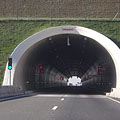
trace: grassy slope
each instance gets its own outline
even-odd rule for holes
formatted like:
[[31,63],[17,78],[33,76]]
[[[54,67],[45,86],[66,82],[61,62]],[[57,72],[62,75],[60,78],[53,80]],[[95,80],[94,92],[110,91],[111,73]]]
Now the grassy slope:
[[55,21],[50,24],[50,22],[46,20],[37,21],[0,21],[0,84],[2,84],[3,76],[4,76],[4,72],[6,64],[7,61],[9,56],[18,44],[31,35],[44,29],[55,26],[66,25],[75,25],[87,27],[97,31],[111,38],[116,40],[117,44],[119,44],[120,42],[120,23],[118,22],[98,21],[90,21],[92,22],[84,21],[79,21],[81,20],[73,21],[67,20],[59,21]]

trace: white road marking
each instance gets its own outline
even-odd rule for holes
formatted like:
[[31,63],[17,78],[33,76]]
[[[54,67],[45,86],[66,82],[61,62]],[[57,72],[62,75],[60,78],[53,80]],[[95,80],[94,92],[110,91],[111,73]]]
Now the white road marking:
[[[104,95],[78,95],[80,94],[76,95],[66,95],[52,94],[48,95],[44,94],[39,94],[32,97],[56,97],[65,98],[69,97],[70,98],[106,98],[106,96]],[[65,97],[63,97],[63,96],[64,96]]]
[[64,101],[64,98],[61,98],[61,101]]
[[51,109],[55,111],[58,107],[59,106],[55,106]]
[[45,94],[40,94],[32,97],[61,97],[61,95],[57,95],[56,93],[56,95],[52,94],[49,95]]
[[107,97],[109,99],[120,104],[120,101],[118,101],[114,99]]

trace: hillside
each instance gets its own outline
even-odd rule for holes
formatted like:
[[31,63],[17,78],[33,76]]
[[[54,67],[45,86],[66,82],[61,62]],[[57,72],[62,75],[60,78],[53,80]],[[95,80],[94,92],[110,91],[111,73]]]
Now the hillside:
[[[114,18],[118,11],[120,12],[120,1],[118,0],[0,0],[0,18],[25,18],[23,17],[32,18],[51,18],[49,17],[58,18],[97,18]],[[120,18],[120,13],[116,16]]]
[[90,21],[92,22],[84,21],[68,20],[54,21],[51,25],[50,22],[48,20],[34,21],[7,21],[3,20],[5,21],[0,21],[0,84],[2,84],[4,73],[5,67],[9,56],[18,44],[24,40],[28,37],[35,33],[47,28],[54,26],[67,25],[75,25],[87,27],[95,30],[115,40],[115,41],[119,46],[120,44],[120,26],[119,22],[99,21]]

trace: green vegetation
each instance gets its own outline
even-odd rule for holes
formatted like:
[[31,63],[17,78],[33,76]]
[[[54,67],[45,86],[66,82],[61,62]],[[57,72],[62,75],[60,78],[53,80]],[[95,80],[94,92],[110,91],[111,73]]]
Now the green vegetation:
[[17,45],[27,38],[35,33],[50,27],[56,26],[67,25],[76,25],[86,27],[97,31],[115,40],[119,46],[120,40],[120,22],[100,21],[92,21],[74,20],[56,20],[52,21],[52,24],[49,20],[45,19],[47,20],[42,19],[44,20],[23,20],[19,21],[15,20],[1,20],[0,23],[0,84],[2,84],[2,82],[4,74],[5,67],[7,62],[8,58]]

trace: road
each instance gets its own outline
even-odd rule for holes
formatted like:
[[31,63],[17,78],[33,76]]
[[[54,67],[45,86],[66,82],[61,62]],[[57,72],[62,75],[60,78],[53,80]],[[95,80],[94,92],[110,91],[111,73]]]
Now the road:
[[[64,89],[65,92],[59,92],[55,94],[55,91],[54,93],[50,93],[44,94],[46,93],[40,93],[32,96],[20,98],[21,99],[16,99],[0,102],[0,120],[120,120],[120,104],[109,99],[106,96],[98,94],[87,94],[84,89],[83,91],[79,93],[75,91],[75,88],[71,89]],[[72,94],[69,93],[72,92]]]

